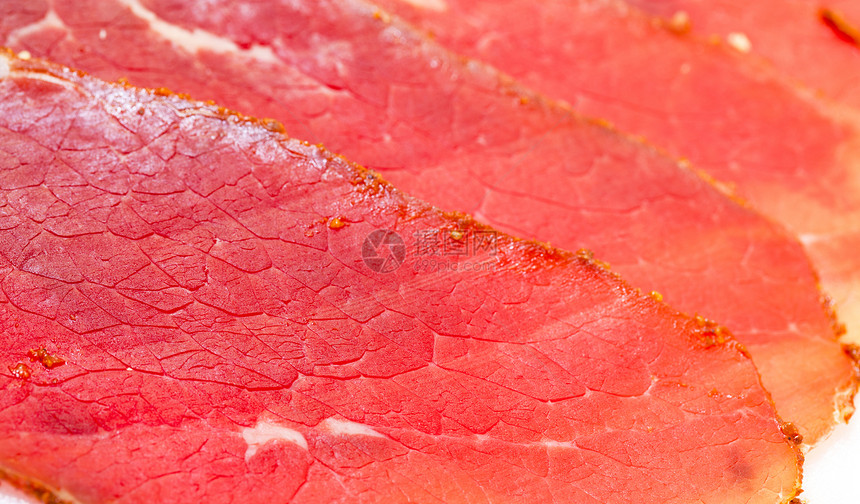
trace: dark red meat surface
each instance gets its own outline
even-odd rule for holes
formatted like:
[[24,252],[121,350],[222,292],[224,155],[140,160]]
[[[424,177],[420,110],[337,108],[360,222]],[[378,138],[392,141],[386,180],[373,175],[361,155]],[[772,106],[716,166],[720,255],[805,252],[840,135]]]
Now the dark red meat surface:
[[403,189],[441,207],[466,211],[494,226],[517,235],[541,239],[570,250],[588,247],[637,287],[660,292],[670,304],[692,314],[698,313],[726,324],[752,354],[783,417],[796,423],[810,443],[830,428],[838,414],[849,414],[854,383],[852,362],[836,341],[829,312],[822,307],[817,281],[800,245],[779,227],[729,199],[691,171],[653,150],[525,91],[491,69],[456,57],[374,8],[358,2],[208,2],[208,9],[181,2],[56,1],[7,29],[7,38],[19,49],[65,62],[107,79],[127,77],[135,84],[153,87],[165,86],[260,116],[277,117],[295,137],[325,142],[330,148],[381,172]]
[[[771,503],[793,497],[798,476],[796,448],[787,441],[749,357],[717,326],[685,317],[629,287],[588,258],[495,234],[494,247],[444,257],[448,268],[423,271],[411,236],[430,229],[458,239],[491,230],[405,197],[371,174],[323,151],[212,106],[101,82],[66,69],[4,56],[0,60],[0,438],[0,464],[7,472],[42,482],[85,503],[274,502],[629,502],[645,498],[650,502]],[[389,273],[375,273],[361,257],[366,236],[382,228],[404,237],[404,263]],[[46,358],[63,359],[63,365],[45,366]]]

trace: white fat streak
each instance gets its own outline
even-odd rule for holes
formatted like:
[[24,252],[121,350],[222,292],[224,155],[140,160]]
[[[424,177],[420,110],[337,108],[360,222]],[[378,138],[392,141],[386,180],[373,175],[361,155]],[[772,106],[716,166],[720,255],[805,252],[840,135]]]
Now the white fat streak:
[[[25,70],[12,70],[7,73],[13,74],[17,77],[24,77],[33,80],[38,80],[58,85],[71,90],[76,90],[80,92],[80,89],[73,83],[67,80],[50,75],[38,72],[32,72]],[[2,69],[0,69],[0,77],[2,77]],[[2,66],[1,62],[0,66]]]
[[[13,75],[19,78],[25,78],[33,80],[38,80],[58,85],[71,90],[79,90],[76,85],[68,80],[50,75],[45,73],[37,72],[33,72],[23,69],[13,69],[9,59],[7,55],[0,53],[0,79]],[[30,57],[28,54],[23,56],[19,53],[19,58],[26,60]],[[66,72],[71,72],[71,70],[65,69]]]
[[579,448],[573,442],[569,442],[555,441],[547,440],[549,441],[544,441],[540,442],[540,444],[549,448],[557,448],[572,449]]
[[245,455],[246,462],[252,458],[262,446],[271,441],[282,441],[295,444],[306,450],[308,449],[308,444],[304,436],[298,431],[279,425],[265,421],[259,421],[255,426],[243,429],[241,434],[243,438],[248,445]]
[[345,420],[340,420],[332,418],[328,418],[323,423],[326,430],[333,434],[338,435],[357,436],[355,435],[385,438],[385,436],[366,425]]
[[[516,443],[521,446],[565,449],[580,449],[573,441],[542,440],[528,443]],[[500,441],[486,435],[481,434],[473,436],[479,443],[484,443],[492,441]]]
[[32,34],[40,32],[46,29],[57,29],[65,32],[70,31],[52,8],[50,8],[42,19],[29,25],[16,29],[9,35],[7,44],[12,45]]
[[160,18],[154,13],[146,8],[137,0],[119,0],[119,3],[129,8],[134,15],[148,23],[151,29],[177,46],[193,54],[203,50],[221,53],[242,54],[261,61],[272,62],[278,61],[277,57],[270,48],[258,45],[253,46],[247,50],[242,49],[230,39],[196,28],[192,31],[172,24]]
[[443,0],[402,0],[404,2],[419,8],[442,12],[446,11],[448,7],[447,3]]

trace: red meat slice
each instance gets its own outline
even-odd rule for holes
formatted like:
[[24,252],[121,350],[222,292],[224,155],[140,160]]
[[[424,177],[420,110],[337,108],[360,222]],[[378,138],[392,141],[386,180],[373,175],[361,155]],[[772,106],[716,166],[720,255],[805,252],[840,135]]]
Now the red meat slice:
[[[446,267],[422,271],[411,236],[432,229],[458,240],[493,231],[401,195],[369,172],[216,107],[97,81],[67,69],[0,57],[0,224],[0,361],[0,455],[5,477],[43,481],[57,492],[87,503],[268,501],[273,502],[627,502],[647,496],[649,502],[782,502],[796,494],[797,448],[786,439],[750,360],[721,328],[683,316],[626,285],[590,259],[492,233],[494,245],[439,258]],[[386,274],[372,258],[386,248],[400,265]],[[404,241],[372,234],[387,228]]]
[[[800,246],[779,228],[726,198],[688,170],[644,147],[524,92],[489,69],[457,59],[374,10],[351,3],[208,2],[210,11],[181,3],[150,3],[151,11],[136,3],[100,0],[88,3],[56,1],[44,11],[40,22],[19,28],[8,37],[20,48],[81,67],[109,80],[126,75],[137,85],[170,87],[262,116],[278,117],[295,136],[324,142],[334,150],[382,171],[401,187],[441,207],[465,210],[506,231],[551,242],[568,249],[591,248],[636,286],[661,292],[671,304],[725,323],[751,351],[783,417],[796,423],[810,443],[831,427],[836,413],[850,415],[854,373],[852,362],[836,342],[828,313],[821,307],[816,279]],[[182,38],[183,28],[199,30]]]
[[669,20],[680,12],[689,20],[690,34],[700,38],[718,38],[743,50],[753,56],[765,60],[786,75],[798,79],[816,91],[820,91],[840,102],[855,107],[860,106],[860,90],[856,84],[860,76],[860,53],[858,49],[860,21],[860,10],[856,1],[840,0],[805,0],[761,1],[747,4],[725,0],[627,0],[633,5],[653,15]]
[[[500,67],[534,88],[571,103],[578,111],[608,119],[623,130],[642,135],[711,174],[764,213],[779,220],[800,236],[821,276],[824,290],[835,299],[851,342],[860,345],[860,225],[860,188],[856,185],[860,138],[856,113],[835,107],[759,62],[744,55],[747,44],[799,56],[792,66],[819,73],[818,66],[807,60],[840,61],[831,71],[840,72],[844,79],[822,71],[823,80],[856,91],[859,52],[854,48],[850,59],[831,58],[828,48],[836,38],[819,21],[808,2],[732,2],[685,0],[666,2],[635,0],[634,4],[661,5],[661,12],[676,13],[682,9],[691,14],[695,30],[703,17],[724,28],[730,44],[704,43],[683,35],[690,28],[684,15],[653,19],[622,3],[585,0],[536,2],[514,0],[498,10],[496,2],[477,0],[444,0],[442,12],[416,6],[399,0],[379,0],[381,4],[430,31],[446,46]],[[780,27],[760,44],[753,29],[767,18],[763,26]],[[807,11],[803,20],[794,19],[800,6]],[[809,28],[813,21],[820,35],[814,37]]]

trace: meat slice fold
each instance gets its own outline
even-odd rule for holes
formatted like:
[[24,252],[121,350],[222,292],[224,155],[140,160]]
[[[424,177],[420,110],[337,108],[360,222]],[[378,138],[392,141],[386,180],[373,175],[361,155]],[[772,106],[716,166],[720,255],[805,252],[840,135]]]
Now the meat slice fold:
[[[519,240],[400,194],[376,175],[312,145],[288,138],[262,122],[173,95],[105,83],[72,70],[3,53],[0,59],[0,462],[3,478],[43,485],[59,496],[85,503],[232,502],[246,498],[282,502],[568,502],[621,503],[647,495],[650,502],[785,503],[797,494],[799,451],[786,437],[749,356],[723,329],[702,319],[691,319],[631,287],[589,257]],[[471,247],[468,254],[434,255],[435,269],[423,268],[414,237],[429,231],[470,244],[480,232],[491,237],[492,246]]]
[[[110,80],[126,77],[134,84],[157,88],[163,86],[261,117],[277,117],[292,136],[319,143],[382,173],[400,188],[439,207],[464,211],[502,231],[549,242],[567,250],[589,249],[644,292],[656,291],[676,308],[724,323],[752,354],[782,416],[799,428],[810,444],[851,413],[855,378],[853,362],[836,341],[833,318],[817,287],[817,278],[799,242],[785,231],[701,179],[688,164],[676,162],[644,144],[621,136],[601,122],[584,119],[524,88],[488,66],[456,56],[373,5],[355,1],[293,2],[212,1],[205,10],[177,1],[90,0],[85,3],[54,0],[8,29],[6,37],[18,50],[49,57]],[[605,76],[597,65],[580,72],[590,78]],[[642,113],[649,121],[665,123],[667,116]],[[708,153],[726,148],[725,143],[713,142]],[[596,29],[608,26],[598,15]],[[450,14],[459,5],[448,1]]]

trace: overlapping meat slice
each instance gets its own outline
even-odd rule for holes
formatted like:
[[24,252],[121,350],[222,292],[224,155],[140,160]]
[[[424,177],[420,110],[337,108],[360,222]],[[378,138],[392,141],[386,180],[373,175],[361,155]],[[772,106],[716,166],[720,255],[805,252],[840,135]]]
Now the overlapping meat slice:
[[728,0],[627,0],[630,4],[665,20],[687,18],[689,33],[695,37],[722,41],[773,65],[775,69],[840,102],[856,108],[860,105],[860,90],[856,84],[860,76],[860,12],[857,2],[846,0],[772,0],[749,3],[735,2]]
[[796,423],[810,442],[829,429],[836,413],[847,413],[853,391],[853,365],[835,341],[828,314],[821,306],[815,278],[800,246],[781,229],[728,199],[685,168],[649,149],[525,92],[488,68],[458,59],[372,8],[348,2],[215,2],[200,11],[175,2],[142,4],[99,0],[82,6],[79,2],[53,2],[37,23],[18,28],[8,37],[19,48],[78,65],[108,79],[128,76],[134,84],[167,86],[262,116],[277,117],[297,137],[326,142],[332,149],[382,171],[398,185],[441,207],[467,211],[504,230],[548,241],[570,250],[589,247],[638,287],[661,292],[673,306],[721,321],[750,349],[783,416]]
[[[689,15],[668,15],[664,20],[648,17],[623,3],[586,0],[537,2],[513,1],[498,10],[497,3],[480,0],[447,0],[437,3],[438,10],[428,9],[426,2],[378,1],[432,33],[447,46],[500,67],[529,85],[572,104],[580,112],[608,119],[622,130],[642,135],[668,150],[672,155],[689,159],[766,214],[782,222],[802,238],[822,278],[823,289],[836,300],[841,319],[848,325],[848,341],[860,343],[860,228],[860,185],[856,169],[860,150],[860,116],[798,86],[795,81],[744,55],[749,45],[800,55],[809,50],[807,41],[817,38],[823,47],[834,44],[835,37],[816,18],[810,2],[700,2],[693,0],[670,2],[633,1],[637,5],[659,5],[661,12],[676,13],[685,9]],[[686,35],[693,12],[692,28],[698,28],[700,16],[726,28],[726,43],[705,42]],[[760,44],[749,29],[765,18],[780,27],[766,43]],[[851,47],[851,62],[844,58],[832,70],[851,76],[860,52]],[[825,72],[825,81],[856,91],[855,78],[834,79]],[[784,22],[797,9],[809,10],[807,22]],[[829,53],[817,46],[807,58],[830,62]],[[797,67],[819,73],[818,66],[798,56]],[[817,37],[808,32],[814,22],[821,32]]]
[[[647,494],[649,502],[783,502],[793,497],[798,476],[797,449],[785,436],[749,357],[715,325],[687,318],[632,288],[588,258],[513,239],[401,195],[372,174],[323,151],[211,106],[102,82],[67,69],[0,57],[0,293],[0,362],[0,459],[4,478],[39,480],[61,495],[89,503],[278,501],[283,502],[628,502]],[[493,247],[474,247],[468,256],[440,256],[435,270],[422,269],[412,237],[430,229],[464,241],[479,233],[490,233]]]

